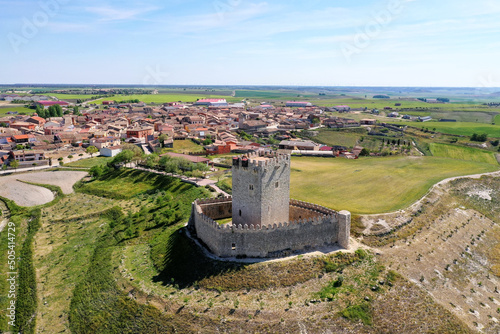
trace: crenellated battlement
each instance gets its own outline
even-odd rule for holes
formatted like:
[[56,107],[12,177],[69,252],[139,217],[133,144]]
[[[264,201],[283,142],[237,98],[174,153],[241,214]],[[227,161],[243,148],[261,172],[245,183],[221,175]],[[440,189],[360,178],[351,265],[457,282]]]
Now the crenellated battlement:
[[196,203],[200,205],[207,204],[221,203],[226,202],[230,202],[232,201],[232,197],[230,196],[221,198],[203,199],[200,199],[196,200]]
[[[229,198],[210,201],[200,200],[193,202],[194,223],[198,237],[218,256],[232,256],[241,255],[261,257],[265,257],[269,254],[286,249],[299,250],[305,247],[315,247],[327,244],[340,243],[338,239],[341,228],[340,224],[339,213],[335,211],[315,204],[290,199],[290,207],[298,208],[305,217],[285,222],[280,222],[268,225],[240,224],[219,224],[212,218],[208,216],[203,212],[213,212],[209,205],[227,205]],[[247,245],[252,245],[252,249],[247,249]],[[235,248],[233,250],[233,245],[240,245]]]
[[[349,243],[350,213],[345,211],[337,212],[322,206],[297,200],[290,199],[290,154],[266,153],[251,153],[233,158],[232,168],[233,182],[232,197],[196,200],[193,204],[191,217],[188,225],[211,251],[218,256],[225,257],[245,256],[252,257],[268,257],[286,251],[296,251],[334,244],[347,248]],[[216,220],[232,218],[232,223],[220,225]]]
[[253,152],[247,154],[236,157],[233,157],[233,167],[240,168],[238,167],[249,168],[257,168],[261,170],[273,168],[280,166],[284,164],[290,164],[290,155],[286,154],[279,154],[275,152],[267,153],[259,153]]

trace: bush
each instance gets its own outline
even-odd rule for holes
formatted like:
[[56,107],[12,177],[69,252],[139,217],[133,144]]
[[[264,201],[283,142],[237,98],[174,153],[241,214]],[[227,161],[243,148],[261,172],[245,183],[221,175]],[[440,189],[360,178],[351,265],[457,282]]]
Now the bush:
[[363,304],[353,305],[348,307],[341,312],[341,315],[345,318],[350,320],[355,321],[361,320],[362,321],[364,325],[371,326],[372,324],[372,318],[370,305],[367,303],[361,303]]
[[478,134],[474,133],[471,137],[471,141],[481,142],[485,142],[487,139],[487,134]]
[[68,158],[71,159],[73,158],[73,155],[68,155]]

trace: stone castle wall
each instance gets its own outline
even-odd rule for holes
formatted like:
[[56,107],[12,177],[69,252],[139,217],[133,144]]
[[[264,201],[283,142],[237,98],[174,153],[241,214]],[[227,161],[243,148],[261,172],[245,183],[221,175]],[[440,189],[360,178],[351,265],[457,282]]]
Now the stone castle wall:
[[221,217],[222,212],[228,214],[231,206],[231,198],[210,200],[194,201],[189,226],[196,231],[197,237],[202,240],[212,253],[221,257],[234,257],[238,256],[259,257],[270,257],[285,251],[298,251],[337,243],[342,247],[347,248],[349,242],[350,220],[350,213],[346,211],[337,212],[320,206],[304,202],[292,200],[289,201],[290,213],[290,218],[303,217],[297,220],[264,226],[251,224],[235,225],[228,224],[220,225],[206,214],[216,213],[215,219],[227,218],[229,217]]
[[268,225],[278,222],[284,222],[289,220],[290,176],[290,156],[274,154],[270,155],[260,155],[253,153],[240,158],[234,158],[232,168],[233,182],[232,186],[233,202],[233,209],[232,218],[235,225],[243,224],[254,225]]

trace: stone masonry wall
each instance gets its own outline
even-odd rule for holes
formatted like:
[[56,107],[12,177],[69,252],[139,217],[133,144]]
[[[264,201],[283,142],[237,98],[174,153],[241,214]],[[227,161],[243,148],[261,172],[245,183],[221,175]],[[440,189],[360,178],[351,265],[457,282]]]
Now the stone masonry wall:
[[[284,222],[289,220],[290,166],[290,156],[286,155],[264,155],[250,154],[244,158],[236,158],[233,162],[232,172],[233,178],[232,192],[233,196],[233,224],[237,225],[242,224],[264,225],[264,226],[278,222]],[[247,165],[243,164],[243,159],[247,159]]]
[[[300,250],[338,243],[341,247],[348,248],[350,225],[350,213],[346,211],[338,212],[309,203],[291,200],[290,204],[292,212],[307,212],[310,217],[289,223],[285,222],[268,226],[252,225],[219,225],[213,220],[202,212],[212,212],[206,208],[211,203],[194,202],[193,207],[191,224],[195,229],[197,235],[214,254],[221,257],[234,257],[238,256],[259,257],[269,257],[282,251],[293,250]],[[217,207],[223,204],[227,205],[227,198],[223,201],[212,203]]]

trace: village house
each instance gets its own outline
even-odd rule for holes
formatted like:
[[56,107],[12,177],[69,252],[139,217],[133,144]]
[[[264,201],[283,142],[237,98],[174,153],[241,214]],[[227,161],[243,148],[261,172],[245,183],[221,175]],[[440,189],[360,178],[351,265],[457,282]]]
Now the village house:
[[13,159],[20,162],[34,161],[38,161],[46,159],[45,158],[45,152],[42,150],[19,150],[17,151],[10,151],[9,156]]
[[139,127],[137,128],[131,128],[127,129],[126,134],[127,138],[145,138],[149,135],[153,135],[154,131],[154,128],[148,127]]
[[104,147],[100,148],[100,155],[106,157],[113,157],[120,153],[122,151],[122,147],[118,145],[114,146]]

